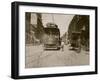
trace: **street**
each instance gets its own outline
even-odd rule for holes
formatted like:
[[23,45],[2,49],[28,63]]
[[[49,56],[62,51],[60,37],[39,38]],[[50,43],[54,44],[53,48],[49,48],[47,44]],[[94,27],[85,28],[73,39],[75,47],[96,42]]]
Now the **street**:
[[68,45],[64,45],[64,51],[60,50],[43,50],[43,46],[41,45],[34,46],[30,45],[26,45],[26,49],[25,53],[26,51],[25,58],[25,68],[34,68],[45,67],[64,66],[75,66],[84,65],[88,65],[89,63],[89,52],[87,52],[83,50],[82,49],[80,53],[77,53],[77,52],[73,50],[69,50],[69,46]]

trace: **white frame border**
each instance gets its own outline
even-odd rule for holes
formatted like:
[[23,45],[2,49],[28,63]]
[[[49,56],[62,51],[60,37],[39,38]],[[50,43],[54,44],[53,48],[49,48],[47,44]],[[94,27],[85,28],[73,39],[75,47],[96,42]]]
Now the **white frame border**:
[[[95,71],[95,17],[96,13],[95,15],[95,10],[82,9],[66,8],[60,8],[48,7],[32,6],[25,6],[27,5],[23,6],[25,5],[21,6],[23,5],[19,6],[19,74],[20,76],[27,75],[33,75],[48,74],[63,73],[71,73],[80,72],[84,72]],[[34,12],[49,13],[53,13],[68,14],[77,14],[86,15],[90,15],[90,55],[91,53],[90,58],[90,65],[82,66],[73,66],[69,67],[71,66],[65,67],[58,67],[42,68],[37,68],[25,69],[25,12]]]

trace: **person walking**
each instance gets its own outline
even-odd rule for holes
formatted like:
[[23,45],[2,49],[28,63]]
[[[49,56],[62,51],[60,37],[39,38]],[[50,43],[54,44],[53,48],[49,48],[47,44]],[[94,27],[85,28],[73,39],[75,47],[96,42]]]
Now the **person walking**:
[[62,41],[61,44],[61,48],[63,52],[64,50],[64,42]]
[[79,38],[77,42],[78,44],[78,48],[77,52],[80,53],[81,51],[81,39]]

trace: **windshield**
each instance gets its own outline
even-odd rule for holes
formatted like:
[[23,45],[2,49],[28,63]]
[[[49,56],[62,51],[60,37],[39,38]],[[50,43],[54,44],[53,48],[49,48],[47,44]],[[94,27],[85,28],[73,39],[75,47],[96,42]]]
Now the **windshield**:
[[60,32],[58,28],[46,28],[44,29],[45,33],[45,34],[52,35],[60,35]]

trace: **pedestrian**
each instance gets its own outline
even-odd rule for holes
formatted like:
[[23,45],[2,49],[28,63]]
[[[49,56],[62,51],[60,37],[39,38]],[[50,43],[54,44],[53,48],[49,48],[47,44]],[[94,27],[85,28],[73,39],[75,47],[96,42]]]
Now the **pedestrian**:
[[79,38],[77,42],[78,44],[78,48],[77,52],[80,53],[81,51],[81,39]]
[[61,44],[61,48],[63,52],[64,50],[64,42],[62,41]]

